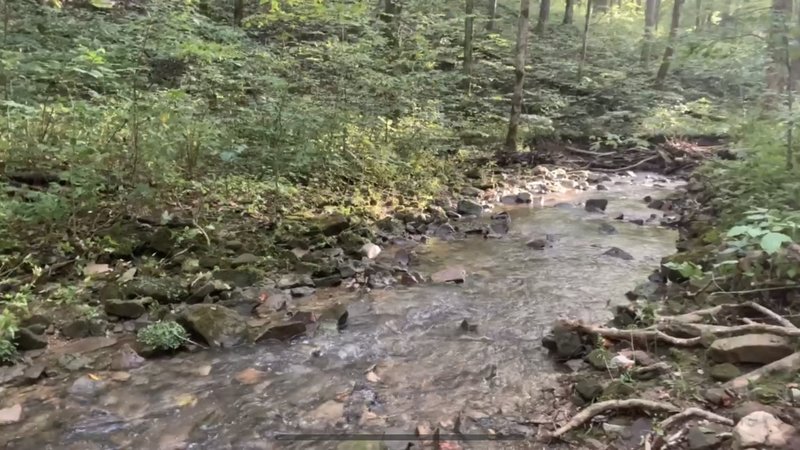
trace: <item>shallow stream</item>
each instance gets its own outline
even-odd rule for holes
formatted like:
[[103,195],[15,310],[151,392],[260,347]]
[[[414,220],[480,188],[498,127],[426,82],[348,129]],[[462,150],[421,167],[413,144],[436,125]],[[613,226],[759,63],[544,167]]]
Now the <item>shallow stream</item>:
[[[626,302],[624,294],[653,271],[661,257],[674,252],[675,232],[652,223],[642,226],[613,219],[617,216],[648,218],[651,214],[641,198],[665,196],[675,185],[656,186],[641,174],[636,183],[609,184],[609,190],[547,198],[543,207],[506,207],[512,218],[511,232],[502,239],[470,238],[458,241],[434,242],[418,247],[415,269],[427,274],[449,266],[464,266],[469,276],[464,284],[400,286],[373,292],[331,291],[308,301],[330,302],[330,295],[349,304],[349,326],[340,332],[327,332],[289,344],[256,345],[221,351],[205,351],[149,361],[144,367],[130,371],[129,380],[113,381],[98,371],[103,387],[88,395],[69,393],[72,377],[46,380],[32,387],[0,390],[5,402],[24,404],[24,418],[17,425],[0,427],[0,444],[9,449],[197,449],[370,448],[367,443],[284,441],[275,438],[281,434],[312,433],[386,433],[413,434],[417,425],[428,422],[448,435],[455,427],[470,436],[536,433],[535,416],[562,368],[550,361],[539,340],[555,319],[563,316],[601,323],[610,318],[608,305]],[[460,442],[456,448],[542,448],[530,440],[497,442],[479,441]],[[589,197],[610,199],[606,214],[590,213],[558,202],[577,204]],[[525,246],[528,240],[548,234],[557,238],[552,247],[538,251]],[[602,255],[612,245],[633,255],[632,261]],[[235,376],[250,367],[264,372],[242,382]],[[386,443],[390,448],[407,449],[408,436]],[[613,225],[619,232],[608,235],[599,230],[602,222]],[[466,334],[459,326],[464,318],[478,330]]]

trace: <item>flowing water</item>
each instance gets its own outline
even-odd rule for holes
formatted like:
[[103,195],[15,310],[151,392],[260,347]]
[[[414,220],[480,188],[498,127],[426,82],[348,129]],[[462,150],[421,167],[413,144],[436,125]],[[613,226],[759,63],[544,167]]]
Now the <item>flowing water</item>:
[[[149,361],[144,367],[130,371],[129,381],[105,381],[102,371],[96,374],[106,386],[91,395],[70,394],[68,388],[73,378],[47,380],[27,388],[0,390],[5,400],[24,404],[24,419],[17,425],[0,427],[0,444],[10,449],[210,449],[359,448],[354,443],[301,441],[289,442],[275,438],[281,433],[412,433],[418,424],[427,422],[449,434],[455,425],[465,434],[529,435],[536,431],[531,419],[546,401],[560,368],[550,360],[539,342],[555,318],[568,317],[601,323],[610,318],[607,305],[625,302],[624,293],[646,278],[663,256],[673,252],[675,232],[655,225],[640,226],[612,219],[618,214],[646,218],[652,213],[640,199],[646,195],[663,196],[674,186],[651,186],[640,176],[639,183],[614,185],[607,191],[547,199],[545,207],[509,208],[513,224],[506,238],[434,242],[415,248],[419,256],[414,268],[426,274],[454,264],[463,266],[470,275],[462,285],[425,284],[363,293],[332,291],[327,294],[349,304],[349,327],[287,344],[274,343],[219,351],[205,351]],[[587,213],[581,207],[547,206],[559,201],[578,202],[591,196],[610,199],[606,215]],[[539,448],[529,440],[497,442],[460,442],[460,448]],[[527,240],[547,234],[558,236],[553,246],[539,252],[525,246]],[[619,247],[635,257],[629,261],[601,255],[611,246]],[[234,376],[249,367],[265,373],[243,384]],[[614,225],[619,233],[607,236],[598,229],[603,222]],[[464,318],[478,327],[476,332],[464,333],[459,325]],[[389,448],[406,448],[408,439],[387,442]],[[330,302],[320,294],[315,302]]]

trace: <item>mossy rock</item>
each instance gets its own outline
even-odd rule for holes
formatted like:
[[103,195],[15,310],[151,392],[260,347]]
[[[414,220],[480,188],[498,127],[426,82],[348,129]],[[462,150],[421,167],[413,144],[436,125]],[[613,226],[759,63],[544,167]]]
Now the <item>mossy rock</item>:
[[171,230],[165,227],[161,227],[147,237],[146,242],[146,248],[160,255],[165,256],[172,254],[176,245],[176,240]]
[[224,306],[212,304],[196,304],[188,306],[183,312],[180,321],[191,331],[201,336],[206,343],[214,347],[232,347],[245,341],[247,337],[247,330],[246,319],[235,311]]
[[710,369],[709,373],[712,379],[722,382],[726,382],[736,378],[741,375],[741,370],[733,364],[729,363],[724,363],[715,365]]
[[124,287],[125,298],[149,297],[163,304],[181,303],[189,294],[182,281],[174,278],[137,278],[127,283]]
[[594,349],[586,356],[585,360],[593,367],[598,370],[606,371],[608,366],[607,365],[610,356],[608,352],[602,349]]
[[632,385],[623,382],[619,380],[615,380],[608,384],[603,390],[602,394],[602,398],[607,399],[624,399],[629,397],[634,394],[635,394],[636,390]]
[[242,288],[252,286],[264,278],[265,274],[259,270],[251,268],[242,268],[238,269],[223,269],[217,270],[212,273],[212,278],[223,282],[235,287],[239,287]]
[[587,378],[578,381],[575,387],[575,391],[579,394],[582,399],[590,402],[595,400],[601,396],[604,392],[604,389],[602,385],[598,380]]

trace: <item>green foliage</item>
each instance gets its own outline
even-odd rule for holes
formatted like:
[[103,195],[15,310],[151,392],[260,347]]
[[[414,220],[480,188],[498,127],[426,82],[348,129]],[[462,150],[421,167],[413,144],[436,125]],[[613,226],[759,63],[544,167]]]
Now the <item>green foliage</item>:
[[169,351],[179,349],[189,338],[187,332],[181,325],[174,321],[168,320],[153,323],[140,330],[137,334],[137,341],[142,344],[153,349]]
[[704,277],[704,272],[702,267],[690,261],[684,261],[679,263],[677,262],[668,262],[664,264],[665,267],[674,270],[678,271],[682,277],[689,279],[700,279]]
[[0,338],[0,365],[13,363],[17,361],[19,357],[18,351],[12,342],[8,339]]

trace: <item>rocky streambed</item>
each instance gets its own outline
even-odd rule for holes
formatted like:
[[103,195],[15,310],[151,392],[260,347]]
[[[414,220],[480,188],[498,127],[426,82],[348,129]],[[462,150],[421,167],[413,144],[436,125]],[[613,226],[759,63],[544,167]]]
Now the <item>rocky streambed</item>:
[[[185,318],[203,345],[217,347],[256,341],[229,349],[200,350],[144,359],[135,354],[139,348],[128,334],[81,337],[40,350],[29,364],[3,369],[0,442],[8,448],[110,449],[133,448],[249,449],[272,448],[379,448],[375,442],[312,442],[275,439],[281,434],[314,433],[397,433],[399,439],[383,443],[391,448],[405,448],[415,432],[440,431],[450,448],[544,448],[532,439],[555,404],[565,366],[552,362],[540,342],[556,318],[571,317],[594,322],[612,318],[608,306],[626,303],[625,295],[674,249],[675,232],[659,225],[662,214],[656,215],[641,198],[667,196],[673,184],[640,175],[608,178],[600,188],[574,192],[579,182],[556,193],[528,198],[526,192],[511,192],[497,196],[508,204],[495,206],[493,218],[478,224],[465,217],[432,230],[426,239],[397,240],[374,256],[368,246],[362,249],[371,266],[403,267],[401,277],[367,277],[359,288],[313,286],[308,276],[287,276],[268,286],[252,286],[235,291],[255,295],[265,314],[222,326],[238,304],[227,299],[190,305]],[[486,439],[506,436],[515,440],[455,442],[457,435]],[[465,214],[474,201],[455,206]],[[286,326],[274,326],[278,312]],[[464,192],[464,196],[480,198],[478,192]]]

